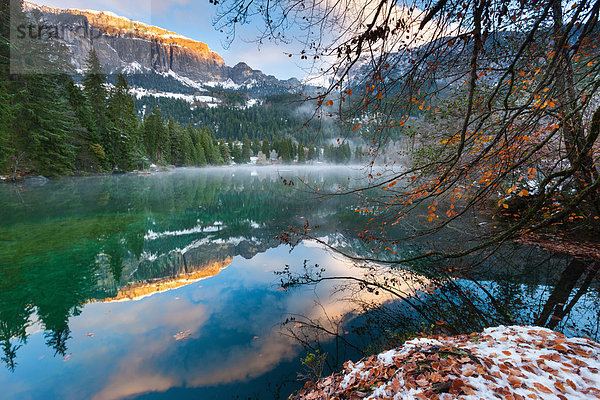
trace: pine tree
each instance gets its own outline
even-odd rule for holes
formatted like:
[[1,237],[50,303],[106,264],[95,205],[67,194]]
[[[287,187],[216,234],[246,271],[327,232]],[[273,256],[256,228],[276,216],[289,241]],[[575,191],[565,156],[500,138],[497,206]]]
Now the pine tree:
[[175,122],[171,115],[167,124],[167,129],[170,145],[170,151],[167,162],[169,162],[177,166],[183,166],[185,163],[185,150],[184,145],[183,132],[179,124]]
[[116,167],[124,171],[131,169],[134,156],[134,150],[136,141],[138,120],[135,111],[135,106],[133,98],[129,93],[129,87],[123,75],[119,74],[116,86],[111,90],[108,102],[108,117],[112,129],[107,132],[107,136],[105,142],[110,153],[111,168]]
[[207,164],[216,164],[218,160],[213,159],[214,155],[212,142],[209,133],[208,128],[204,128],[201,132],[200,137],[200,143],[206,157]]
[[199,166],[199,147],[201,147],[200,141],[200,137],[198,131],[189,122],[186,127],[186,136],[190,139],[192,147],[190,149],[189,153],[191,160],[190,164],[195,166]]
[[223,141],[221,141],[219,145],[221,155],[224,164],[229,165],[231,162],[231,158],[228,145]]
[[106,76],[103,72],[98,55],[93,47],[85,61],[85,69],[86,73],[83,81],[84,91],[91,107],[94,131],[93,134],[98,137],[100,143],[108,157],[107,161],[109,165],[112,163],[112,156],[110,146],[110,132],[111,127],[107,115],[107,105]]
[[8,159],[14,150],[12,143],[11,136],[13,116],[13,111],[10,97],[3,82],[0,82],[0,172],[6,170]]
[[[74,129],[76,120],[68,105],[66,91],[57,80],[56,76],[39,74],[22,76],[24,85],[17,98],[19,108],[15,120],[15,132],[18,137],[15,144],[25,155],[38,174],[49,176],[57,176],[71,173],[75,156],[70,136]],[[17,170],[20,159],[20,157],[13,166]]]
[[198,146],[196,150],[196,166],[203,166],[207,165],[207,158],[205,154],[204,150],[202,146]]
[[268,159],[270,152],[270,147],[269,142],[267,138],[264,138],[262,144],[262,151]]
[[191,132],[187,129],[183,130],[182,126],[180,128],[182,140],[181,143],[183,154],[183,165],[188,166],[192,166],[196,164],[196,156],[197,150],[195,147],[193,140],[193,129]]
[[311,144],[310,146],[309,144],[308,156],[308,160],[315,160],[316,158],[316,151],[315,146]]
[[164,162],[164,156],[166,152],[165,150],[170,150],[167,130],[162,121],[162,117],[159,109],[155,107],[150,114],[147,115],[144,121],[143,128],[143,141],[148,155],[152,161],[159,163]]
[[237,144],[234,144],[232,155],[234,159],[234,160],[237,164],[241,164],[245,161],[243,161],[242,153],[242,149],[240,145],[236,143]]
[[281,143],[279,155],[282,157],[283,162],[289,163],[292,159],[292,144],[290,139],[283,139]]
[[195,154],[194,155],[194,166],[205,166],[208,162],[206,153],[204,148],[202,144],[202,133],[195,129],[190,125],[188,125],[188,133],[189,131],[191,136],[194,147]]
[[216,165],[222,165],[224,162],[220,151],[220,147],[216,144],[212,146],[210,160],[211,158],[211,164]]
[[261,151],[261,143],[258,138],[254,138],[251,148],[255,156],[258,155],[258,152]]
[[306,159],[306,155],[304,145],[303,147],[302,143],[299,143],[298,148],[298,163],[305,163]]
[[[52,176],[71,173],[73,167],[74,153],[70,135],[75,131],[77,122],[68,104],[63,73],[68,72],[68,61],[64,55],[68,51],[64,45],[55,41],[44,41],[26,37],[21,40],[11,41],[10,34],[18,25],[30,23],[23,12],[21,0],[0,3],[0,91],[0,158],[0,162],[7,164],[12,174],[16,174],[23,169],[43,175]],[[9,75],[13,66],[21,74]]]
[[250,154],[251,146],[250,141],[247,135],[244,135],[242,146],[242,162],[247,163],[251,162],[250,161]]
[[106,155],[99,144],[99,139],[95,134],[96,131],[91,109],[87,98],[82,91],[74,82],[70,77],[66,85],[66,90],[70,108],[74,113],[77,121],[77,125],[71,136],[71,141],[74,147],[75,155],[74,166],[76,170],[100,172],[105,164]]

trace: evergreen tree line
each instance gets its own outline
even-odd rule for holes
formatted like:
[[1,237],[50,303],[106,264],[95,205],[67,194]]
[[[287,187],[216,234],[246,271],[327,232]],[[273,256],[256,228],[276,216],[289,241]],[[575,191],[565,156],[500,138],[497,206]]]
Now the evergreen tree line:
[[299,97],[292,99],[279,96],[271,96],[265,99],[263,104],[245,108],[224,105],[219,107],[210,108],[199,105],[191,105],[186,101],[179,99],[161,98],[146,96],[135,100],[136,109],[139,113],[158,107],[167,115],[172,116],[176,122],[183,124],[191,123],[195,126],[208,126],[215,131],[217,137],[235,141],[242,141],[246,134],[251,140],[267,138],[270,142],[286,136],[291,136],[304,143],[313,142],[320,144],[323,139],[342,136],[352,136],[353,133],[350,128],[345,129],[332,122],[323,123],[318,126],[319,131],[314,127],[304,124],[310,116],[298,114],[294,111],[300,101]]
[[[67,76],[69,63],[65,56],[69,51],[58,43],[47,44],[42,41],[26,37],[12,43],[9,34],[19,26],[29,23],[22,10],[22,1],[0,2],[0,170],[15,175],[24,170],[32,170],[48,175],[58,175],[72,171],[84,159],[97,159],[102,156],[101,147],[92,147],[94,133],[79,121],[89,117],[84,123],[92,123],[92,114],[77,116],[72,104],[78,104],[78,90],[73,90],[75,83]],[[48,73],[33,73],[37,70]],[[11,72],[11,66],[16,70]]]
[[[280,101],[266,102],[264,107],[236,109],[226,107],[187,109],[186,114],[192,112],[196,123],[183,125],[170,113],[166,122],[158,107],[145,108],[143,113],[136,112],[136,102],[129,92],[129,85],[123,75],[118,76],[114,85],[108,85],[96,52],[92,49],[85,62],[85,75],[79,84],[73,80],[67,57],[69,50],[58,42],[48,43],[33,39],[10,43],[11,24],[28,23],[20,1],[0,3],[0,173],[16,176],[34,173],[46,176],[55,176],[87,172],[96,173],[146,168],[151,163],[166,165],[187,166],[217,165],[249,162],[251,156],[263,152],[268,160],[273,149],[284,162],[302,162],[322,159],[321,150],[310,142],[311,135],[308,130],[298,133],[295,127],[302,126],[300,118],[292,118]],[[35,60],[36,65],[49,65],[51,73],[14,73],[10,70],[11,46],[26,59]],[[342,145],[343,151],[328,146],[323,153],[326,161],[345,162],[349,161],[348,150]],[[301,142],[296,142],[290,138],[291,133]]]

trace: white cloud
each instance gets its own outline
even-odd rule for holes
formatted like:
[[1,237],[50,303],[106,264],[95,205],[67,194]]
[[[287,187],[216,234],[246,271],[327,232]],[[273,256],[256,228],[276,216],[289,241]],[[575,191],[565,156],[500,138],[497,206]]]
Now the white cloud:
[[[173,9],[190,5],[191,0],[129,0],[127,1],[117,0],[38,0],[38,4],[56,8],[66,9],[70,8],[79,9],[91,9],[101,11],[110,11],[128,18],[149,23],[153,15],[163,14]],[[36,0],[32,0],[35,4]]]
[[302,78],[302,76],[298,76],[298,72],[301,68],[308,69],[312,64],[306,60],[299,64],[299,57],[295,56],[290,58],[287,53],[298,53],[297,45],[278,45],[274,43],[268,43],[261,45],[254,43],[245,43],[241,41],[236,41],[228,50],[221,53],[227,64],[233,66],[239,62],[244,62],[254,69],[260,70],[266,74],[270,75],[274,75],[280,79],[297,78]]
[[[88,9],[100,11],[110,11],[133,20],[149,23],[152,17],[154,0],[130,0],[126,1],[118,0],[95,0],[91,1],[81,0],[40,0],[37,4],[63,9]],[[35,4],[36,0],[32,0]]]

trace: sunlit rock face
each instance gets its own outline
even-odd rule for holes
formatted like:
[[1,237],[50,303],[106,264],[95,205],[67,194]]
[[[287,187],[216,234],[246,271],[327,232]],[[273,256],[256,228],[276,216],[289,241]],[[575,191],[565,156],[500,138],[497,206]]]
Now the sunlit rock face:
[[60,37],[68,46],[72,54],[72,65],[79,70],[84,70],[86,57],[93,46],[96,50],[101,62],[107,72],[144,73],[152,72],[162,74],[173,72],[181,77],[190,79],[196,82],[214,84],[225,83],[250,86],[260,84],[293,85],[299,83],[295,80],[280,81],[274,77],[266,75],[260,71],[254,70],[244,63],[240,63],[234,67],[227,66],[222,57],[213,51],[204,43],[190,39],[164,29],[127,19],[108,12],[70,9],[65,10],[41,6],[25,2],[24,7],[26,12],[35,19],[58,29]]
[[218,275],[221,270],[229,266],[234,258],[225,258],[227,259],[213,261],[200,265],[191,265],[180,271],[180,273],[173,276],[145,281],[141,281],[129,283],[124,287],[118,290],[117,295],[107,298],[99,300],[105,302],[117,301],[138,300],[149,296],[178,288],[198,281],[207,278]]

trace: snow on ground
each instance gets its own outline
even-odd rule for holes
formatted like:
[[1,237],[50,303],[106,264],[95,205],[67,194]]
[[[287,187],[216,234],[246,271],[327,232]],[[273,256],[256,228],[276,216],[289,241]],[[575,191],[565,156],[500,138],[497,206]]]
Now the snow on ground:
[[188,229],[174,231],[156,232],[149,230],[147,234],[144,237],[145,240],[155,240],[163,237],[176,236],[188,235],[198,233],[208,233],[217,232],[222,229],[224,225],[221,221],[217,221],[210,226],[196,226],[192,228]]
[[248,108],[252,107],[258,104],[259,105],[261,104],[260,100],[252,98],[247,101],[246,106]]
[[137,74],[146,73],[150,71],[150,69],[142,66],[141,64],[136,61],[133,62],[126,65],[122,68],[122,73],[125,74]]
[[79,11],[83,12],[98,15],[103,14],[112,18],[120,19],[128,21],[130,21],[130,19],[116,14],[114,12],[108,11],[101,11],[90,9],[68,9],[71,10]]
[[229,78],[230,79],[228,79],[224,81],[210,81],[203,83],[208,87],[213,87],[217,88],[218,87],[224,89],[231,89],[236,90],[241,89],[243,85],[236,84],[235,82]]
[[197,89],[199,91],[206,91],[203,84],[186,77],[182,76],[171,70],[167,71],[169,72],[158,73],[161,75],[165,77],[171,77],[187,86]]
[[467,400],[494,399],[524,400],[528,399],[561,400],[600,398],[600,345],[589,339],[571,338],[544,328],[512,326],[508,327],[501,326],[487,329],[482,333],[452,337],[418,338],[407,342],[401,347],[361,361],[355,364],[347,361],[343,372],[320,380],[308,390],[302,390],[295,399],[406,399],[463,399]]
[[201,102],[208,103],[209,107],[211,104],[218,105],[221,101],[218,99],[210,96],[192,95],[183,94],[179,93],[152,91],[142,88],[136,87],[130,89],[130,94],[134,96],[138,99],[144,97],[169,98],[183,100],[191,104],[197,102]]

